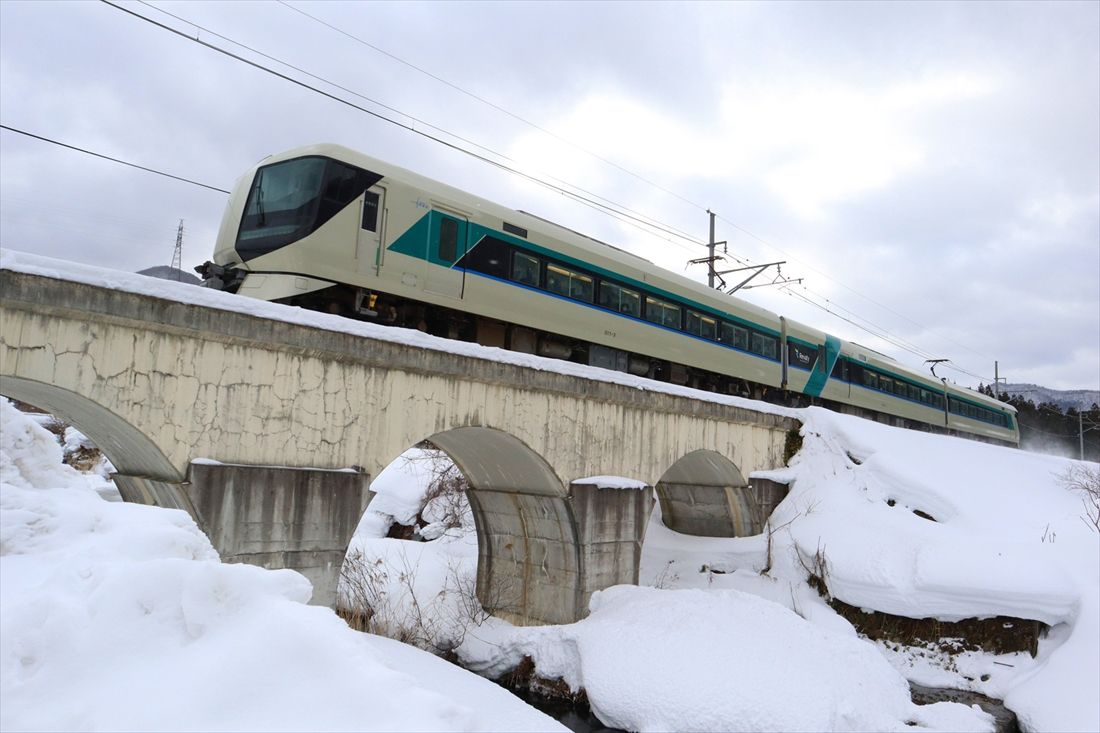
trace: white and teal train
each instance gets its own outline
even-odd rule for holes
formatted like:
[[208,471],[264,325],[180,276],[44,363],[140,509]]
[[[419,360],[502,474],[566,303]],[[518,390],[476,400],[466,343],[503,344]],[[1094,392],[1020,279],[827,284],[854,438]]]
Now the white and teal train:
[[506,208],[340,146],[315,145],[268,157],[238,180],[229,200],[212,261],[199,268],[208,287],[514,350],[575,361],[698,388],[797,405],[817,404],[914,428],[963,433],[1016,444],[1019,434],[1014,408],[980,394],[920,374],[876,352],[839,339],[664,270],[643,259],[527,213]]

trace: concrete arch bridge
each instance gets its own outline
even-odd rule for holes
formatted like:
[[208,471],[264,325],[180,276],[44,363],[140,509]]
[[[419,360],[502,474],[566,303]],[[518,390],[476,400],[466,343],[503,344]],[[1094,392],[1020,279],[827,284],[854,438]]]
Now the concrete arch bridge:
[[[677,531],[715,536],[755,534],[778,499],[773,486],[749,485],[750,472],[782,466],[788,434],[799,427],[793,418],[492,360],[492,351],[466,347],[464,355],[391,341],[369,327],[311,313],[308,320],[337,330],[261,317],[297,312],[220,293],[158,283],[156,295],[81,282],[83,271],[34,273],[33,258],[10,258],[0,271],[0,393],[64,416],[99,446],[117,468],[116,483],[125,499],[188,511],[226,560],[298,569],[314,582],[316,603],[332,604],[346,547],[368,501],[370,479],[404,451],[427,437],[450,455],[468,479],[479,544],[478,594],[490,611],[518,623],[568,623],[583,616],[591,593],[614,584],[636,582],[641,545],[654,494],[662,504],[666,524]],[[576,480],[600,475],[633,477],[652,489],[603,490]],[[118,273],[116,285],[140,292],[146,280]]]

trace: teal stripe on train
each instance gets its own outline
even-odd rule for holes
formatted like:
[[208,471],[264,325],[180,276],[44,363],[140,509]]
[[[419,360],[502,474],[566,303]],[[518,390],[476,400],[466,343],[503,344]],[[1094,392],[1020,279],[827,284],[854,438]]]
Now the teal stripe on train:
[[600,277],[611,279],[681,304],[707,314],[726,319],[733,323],[751,328],[765,334],[778,337],[779,331],[739,315],[705,305],[669,292],[652,284],[633,279],[531,242],[472,222],[466,224],[466,243],[460,242],[454,261],[440,258],[438,249],[440,222],[443,217],[456,218],[435,210],[425,214],[407,230],[398,237],[387,249],[449,268],[454,267],[464,254],[475,249],[485,236],[490,236],[527,251],[557,260],[563,263],[584,269]]
[[819,353],[814,365],[809,379],[804,389],[804,394],[816,397],[820,396],[834,367],[836,362],[840,355],[841,343],[839,339],[830,335],[826,335],[824,347],[824,354]]

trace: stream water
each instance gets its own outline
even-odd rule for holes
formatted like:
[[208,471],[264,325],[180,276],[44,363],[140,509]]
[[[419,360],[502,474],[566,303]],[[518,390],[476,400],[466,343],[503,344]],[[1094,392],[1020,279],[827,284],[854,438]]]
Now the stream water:
[[[594,715],[586,702],[574,702],[544,695],[528,689],[508,689],[518,697],[539,710],[554,718],[575,733],[627,733],[620,729],[607,727]],[[995,733],[1020,733],[1016,714],[1004,707],[1002,702],[979,694],[951,689],[932,688],[911,684],[913,701],[919,704],[929,704],[942,701],[956,702],[967,705],[978,705],[995,719]]]
[[575,702],[547,696],[530,690],[508,688],[515,695],[537,709],[554,718],[575,733],[627,733],[621,729],[607,727],[593,714],[588,704],[584,702]]

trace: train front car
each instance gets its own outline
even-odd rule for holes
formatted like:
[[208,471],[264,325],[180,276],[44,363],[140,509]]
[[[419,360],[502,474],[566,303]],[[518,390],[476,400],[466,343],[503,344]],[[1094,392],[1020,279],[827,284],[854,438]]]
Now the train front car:
[[267,300],[285,300],[327,288],[347,280],[349,274],[370,267],[359,262],[360,256],[369,259],[377,256],[382,174],[343,162],[352,152],[332,145],[317,145],[269,157],[239,179],[230,196],[217,239],[213,260],[199,268],[206,286]]

